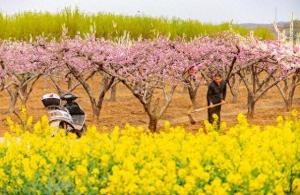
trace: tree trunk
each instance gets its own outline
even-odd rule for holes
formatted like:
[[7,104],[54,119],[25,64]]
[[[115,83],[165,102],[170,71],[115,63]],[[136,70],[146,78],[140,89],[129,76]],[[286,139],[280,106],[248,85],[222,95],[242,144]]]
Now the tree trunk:
[[115,85],[113,85],[111,89],[111,95],[109,101],[111,101],[115,102],[116,100],[116,96],[117,86]]
[[233,87],[231,91],[232,93],[232,97],[233,95],[232,99],[232,103],[236,104],[238,100],[239,89],[240,83],[241,82],[234,81],[236,82]]
[[95,105],[92,106],[93,118],[93,122],[97,122],[99,120],[100,114],[100,113],[102,106],[100,107],[98,107]]
[[254,116],[255,104],[256,102],[253,95],[254,94],[248,93],[248,106],[247,104],[248,110],[247,117],[250,118],[254,118]]
[[22,105],[26,107],[27,102],[29,97],[29,94],[27,92],[27,84],[26,84],[19,89],[20,95],[20,99],[22,103]]
[[193,89],[189,87],[188,90],[190,99],[192,103],[192,105],[194,109],[197,108],[197,89]]
[[238,79],[236,74],[235,76],[233,76],[231,80],[228,83],[230,90],[230,91],[232,95],[232,103],[235,103],[233,104],[237,103],[238,97],[239,88],[241,81],[239,78]]
[[66,65],[75,79],[79,82],[85,91],[89,98],[91,105],[93,113],[93,121],[97,120],[98,121],[104,98],[106,93],[111,87],[113,83],[115,78],[109,76],[103,75],[102,81],[100,85],[101,87],[99,90],[99,92],[98,99],[96,99],[91,88],[91,87],[87,81],[89,79],[96,73],[94,72],[93,71],[91,75],[86,78],[77,70],[72,66],[67,63],[66,64]]
[[103,104],[103,103],[105,96],[106,92],[108,91],[111,86],[111,85],[113,82],[113,78],[109,78],[111,79],[105,79],[104,84],[103,82],[103,87],[100,92],[97,102],[95,100],[92,96],[90,97],[90,93],[88,93],[88,94],[90,98],[93,112],[93,121],[95,122],[99,120],[100,114]]
[[292,86],[288,94],[288,97],[286,103],[285,101],[286,105],[286,111],[290,111],[292,108],[294,96],[295,91],[296,87],[297,86]]
[[149,128],[151,132],[157,132],[157,125],[158,121],[157,118],[150,115],[149,116],[149,124],[148,128]]
[[[38,76],[30,78],[21,82],[18,88],[18,91],[20,99],[22,103],[22,105],[26,107],[27,102],[31,93],[32,93],[33,89],[34,86],[40,77],[42,75],[38,75]],[[31,79],[31,85],[29,82]]]
[[232,99],[232,103],[235,104],[237,103],[238,99],[238,93],[233,93],[232,96],[233,96]]
[[292,101],[289,97],[287,101],[285,101],[285,109],[287,112],[291,111],[292,107]]
[[10,114],[14,112],[15,111],[15,107],[17,102],[18,97],[18,93],[15,93],[9,92],[10,98],[9,107],[7,113]]
[[235,104],[236,104],[238,100],[239,88],[239,83],[234,83],[234,85],[230,89],[232,96],[232,103]]
[[186,93],[190,90],[187,89],[189,88],[184,85],[182,91],[182,93]]
[[67,85],[69,91],[72,87],[72,79],[73,78],[69,77],[67,79],[67,83],[68,87]]

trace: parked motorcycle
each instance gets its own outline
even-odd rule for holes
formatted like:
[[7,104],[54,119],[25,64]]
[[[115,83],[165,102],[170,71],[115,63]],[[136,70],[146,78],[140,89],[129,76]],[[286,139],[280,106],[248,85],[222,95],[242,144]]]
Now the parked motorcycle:
[[[58,95],[54,93],[49,93],[44,95],[43,94],[42,100],[43,104],[47,110],[49,119],[49,125],[53,127],[56,127],[57,131],[55,131],[53,135],[57,134],[59,129],[64,129],[67,135],[68,132],[75,133],[78,137],[81,137],[84,132],[86,131],[86,127],[85,122],[86,118],[85,114],[78,104],[75,101],[78,97],[70,93],[65,94],[61,96]],[[66,101],[66,102],[62,107],[61,105],[62,101]]]

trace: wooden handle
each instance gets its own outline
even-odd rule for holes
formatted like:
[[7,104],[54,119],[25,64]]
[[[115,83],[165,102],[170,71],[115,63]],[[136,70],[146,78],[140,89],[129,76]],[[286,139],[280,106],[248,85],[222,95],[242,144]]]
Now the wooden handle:
[[198,112],[211,108],[215,108],[213,107],[219,106],[225,104],[226,104],[226,102],[224,103],[220,102],[222,103],[218,103],[211,106],[208,106],[200,108],[194,110],[190,110],[189,113],[190,114],[191,113]]

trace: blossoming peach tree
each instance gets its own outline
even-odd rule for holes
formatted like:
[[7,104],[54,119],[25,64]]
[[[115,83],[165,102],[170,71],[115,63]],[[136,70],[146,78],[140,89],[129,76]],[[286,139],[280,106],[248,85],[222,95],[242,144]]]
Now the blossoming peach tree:
[[24,106],[26,104],[36,82],[42,76],[44,72],[52,62],[52,60],[49,54],[42,43],[44,39],[40,38],[33,42],[7,41],[3,41],[0,46],[0,73],[2,89],[6,91],[10,95],[10,100],[8,112],[11,113],[15,113],[15,107],[18,97]]
[[[255,103],[268,91],[275,86],[279,89],[286,103],[290,108],[296,86],[300,83],[299,74],[300,54],[299,47],[289,46],[280,41],[262,41],[252,36],[242,37],[231,32],[224,32],[215,37],[207,37],[197,38],[188,42],[180,39],[172,41],[162,37],[152,40],[142,40],[134,41],[123,44],[97,38],[92,33],[83,37],[77,36],[72,39],[64,35],[61,40],[48,40],[41,38],[31,42],[13,41],[1,41],[0,46],[0,78],[1,82],[0,89],[7,91],[10,97],[9,111],[13,113],[18,97],[25,105],[37,80],[42,76],[48,76],[59,93],[75,90],[79,85],[83,88],[89,99],[92,109],[94,120],[99,118],[105,94],[118,81],[124,84],[140,102],[149,118],[149,129],[156,131],[158,121],[163,115],[172,101],[172,97],[177,86],[181,84],[187,86],[192,104],[196,107],[197,100],[196,96],[200,83],[204,80],[209,83],[211,75],[217,71],[223,74],[233,95],[237,95],[241,81],[247,89],[248,97],[248,116],[253,118]],[[61,80],[73,80],[77,82],[64,90],[54,75]],[[90,80],[96,77],[101,79],[97,89],[93,89]],[[291,81],[291,85],[286,84]]]

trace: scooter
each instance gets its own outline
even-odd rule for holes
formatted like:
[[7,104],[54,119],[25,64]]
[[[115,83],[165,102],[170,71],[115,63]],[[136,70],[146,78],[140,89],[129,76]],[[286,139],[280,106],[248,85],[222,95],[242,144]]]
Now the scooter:
[[[49,93],[44,95],[43,94],[42,100],[43,104],[47,110],[49,119],[49,124],[51,127],[55,127],[56,131],[54,133],[53,131],[53,136],[57,134],[59,130],[60,129],[64,129],[66,133],[66,134],[70,133],[74,133],[78,136],[76,137],[81,137],[84,132],[86,131],[86,127],[85,122],[86,118],[85,114],[81,109],[77,103],[74,101],[78,98],[74,95],[69,93],[65,94],[60,97],[60,96],[54,93]],[[68,102],[63,106],[61,106],[61,100],[64,100]]]

